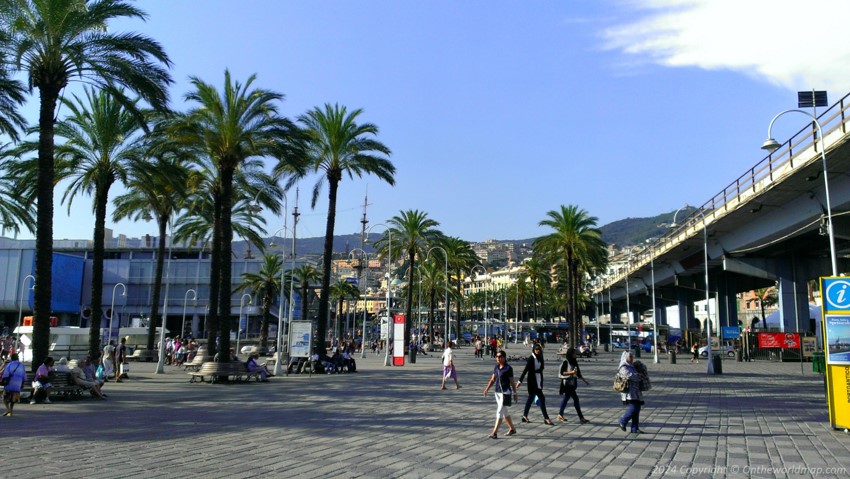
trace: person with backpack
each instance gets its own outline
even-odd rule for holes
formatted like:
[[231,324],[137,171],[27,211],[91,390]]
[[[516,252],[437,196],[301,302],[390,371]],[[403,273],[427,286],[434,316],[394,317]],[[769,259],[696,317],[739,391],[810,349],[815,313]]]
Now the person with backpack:
[[635,367],[634,355],[631,349],[623,352],[618,368],[617,375],[628,381],[628,387],[625,392],[620,393],[622,401],[626,408],[624,415],[618,420],[618,426],[622,431],[626,431],[627,426],[631,421],[631,427],[630,431],[635,434],[642,434],[645,432],[640,429],[640,412],[644,403],[641,388],[641,382],[644,377]]

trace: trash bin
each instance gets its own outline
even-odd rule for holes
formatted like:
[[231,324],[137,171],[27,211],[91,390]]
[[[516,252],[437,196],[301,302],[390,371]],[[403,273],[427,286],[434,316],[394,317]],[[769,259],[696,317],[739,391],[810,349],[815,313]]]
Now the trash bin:
[[743,362],[743,352],[741,349],[737,349],[736,352],[736,361],[739,362]]
[[411,365],[416,363],[416,348],[411,348],[409,352],[409,357]]
[[607,344],[604,344],[604,350],[605,352],[609,352],[609,344],[605,343]]
[[677,362],[677,355],[675,350],[671,351],[670,352],[670,364],[676,364]]
[[812,361],[812,366],[813,372],[822,374],[825,373],[825,359],[824,352],[820,352],[816,351],[817,352],[813,352]]
[[720,355],[716,354],[712,356],[712,363],[714,371],[714,374],[722,374],[722,359]]

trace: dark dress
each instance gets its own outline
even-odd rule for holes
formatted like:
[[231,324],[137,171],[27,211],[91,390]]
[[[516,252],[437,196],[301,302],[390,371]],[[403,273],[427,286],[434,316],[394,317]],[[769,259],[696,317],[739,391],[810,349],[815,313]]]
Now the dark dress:
[[[540,408],[544,418],[548,420],[549,418],[545,405],[545,397],[542,390],[542,372],[544,368],[544,361],[542,353],[537,360],[539,367],[535,368],[535,357],[533,353],[528,359],[519,380],[522,383],[527,374],[528,378],[527,384],[528,396],[524,410],[523,418],[527,417],[535,396],[538,398]],[[538,383],[537,374],[540,374],[541,381]]]

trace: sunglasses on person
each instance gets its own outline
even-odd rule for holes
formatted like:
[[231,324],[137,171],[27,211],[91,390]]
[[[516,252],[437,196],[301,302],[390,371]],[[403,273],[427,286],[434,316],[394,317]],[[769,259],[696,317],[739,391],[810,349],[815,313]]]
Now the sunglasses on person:
[[504,359],[507,357],[503,354],[497,354],[496,358],[498,359],[502,358],[500,359]]

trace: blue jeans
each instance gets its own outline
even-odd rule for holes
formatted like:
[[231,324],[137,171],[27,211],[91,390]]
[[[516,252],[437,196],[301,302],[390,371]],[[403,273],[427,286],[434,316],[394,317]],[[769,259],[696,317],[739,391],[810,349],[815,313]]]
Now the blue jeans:
[[626,405],[626,410],[624,414],[619,421],[620,425],[624,426],[628,424],[629,420],[631,420],[631,432],[635,432],[639,429],[641,404],[635,402],[629,401]]

